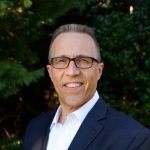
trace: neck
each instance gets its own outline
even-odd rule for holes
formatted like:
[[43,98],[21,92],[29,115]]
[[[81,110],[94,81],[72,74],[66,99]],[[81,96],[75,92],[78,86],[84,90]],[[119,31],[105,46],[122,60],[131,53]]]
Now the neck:
[[62,107],[61,108],[61,112],[59,117],[58,122],[62,124],[64,123],[68,115],[74,111],[76,110],[72,109],[66,109]]

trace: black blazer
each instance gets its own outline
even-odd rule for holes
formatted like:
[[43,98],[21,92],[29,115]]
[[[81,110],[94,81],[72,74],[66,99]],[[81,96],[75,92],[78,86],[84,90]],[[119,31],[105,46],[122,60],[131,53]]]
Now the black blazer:
[[[78,131],[68,149],[69,150],[150,150],[150,131],[146,128],[137,122],[133,119],[113,109],[106,105],[101,98],[100,98],[91,111],[90,111],[81,125]],[[40,116],[32,120],[29,124],[26,133],[24,141],[22,150],[46,150],[47,143],[49,132],[49,128],[54,117],[55,113],[47,113],[45,114]]]

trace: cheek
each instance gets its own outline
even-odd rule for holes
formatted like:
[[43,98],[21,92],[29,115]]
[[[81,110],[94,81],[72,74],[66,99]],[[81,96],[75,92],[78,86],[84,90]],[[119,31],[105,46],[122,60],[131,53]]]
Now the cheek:
[[52,71],[50,77],[54,85],[58,83],[59,79],[58,74],[56,74],[53,72]]
[[56,87],[54,88],[59,88],[59,87],[61,83],[62,78],[62,74],[59,70],[59,72],[52,70],[50,75],[51,81],[52,79],[53,85]]
[[94,71],[96,70],[92,70],[85,74],[86,76],[85,75],[88,85],[86,86],[90,86],[87,88],[96,88],[98,80],[99,80],[99,76],[98,72]]
[[51,80],[56,91],[58,93],[60,90],[61,89],[59,79],[56,75],[51,75]]

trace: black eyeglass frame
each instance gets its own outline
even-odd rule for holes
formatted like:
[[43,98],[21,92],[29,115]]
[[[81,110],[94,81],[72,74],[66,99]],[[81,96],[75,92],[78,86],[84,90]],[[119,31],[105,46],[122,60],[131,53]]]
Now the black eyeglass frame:
[[[68,68],[69,65],[71,61],[74,61],[75,66],[78,68],[83,69],[87,69],[92,67],[93,65],[94,60],[95,62],[100,63],[99,60],[96,59],[92,57],[87,56],[83,56],[81,57],[76,57],[72,58],[66,57],[54,57],[50,59],[49,63],[53,68],[58,69],[64,69]],[[67,65],[65,66],[67,67],[65,67],[61,68],[63,67],[59,68],[54,66],[52,62],[53,62],[54,59],[58,59],[56,58],[67,58],[69,61]],[[80,59],[81,58],[90,58],[92,61],[90,66],[88,67],[82,67],[78,66],[77,62],[76,64],[76,59]]]

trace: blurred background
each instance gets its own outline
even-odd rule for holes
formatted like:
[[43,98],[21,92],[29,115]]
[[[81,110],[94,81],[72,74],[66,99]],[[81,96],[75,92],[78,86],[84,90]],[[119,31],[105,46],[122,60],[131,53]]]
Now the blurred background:
[[52,84],[45,69],[47,62],[49,43],[51,39],[52,32],[60,25],[68,23],[76,23],[85,24],[95,28],[98,42],[100,42],[102,59],[105,65],[103,76],[98,85],[98,91],[106,102],[113,107],[133,117],[150,129],[150,10],[150,0],[76,0],[72,1],[68,0],[0,0],[0,150],[19,150],[22,143],[23,136],[28,123],[34,117],[48,111],[52,111],[58,106],[58,100]]

